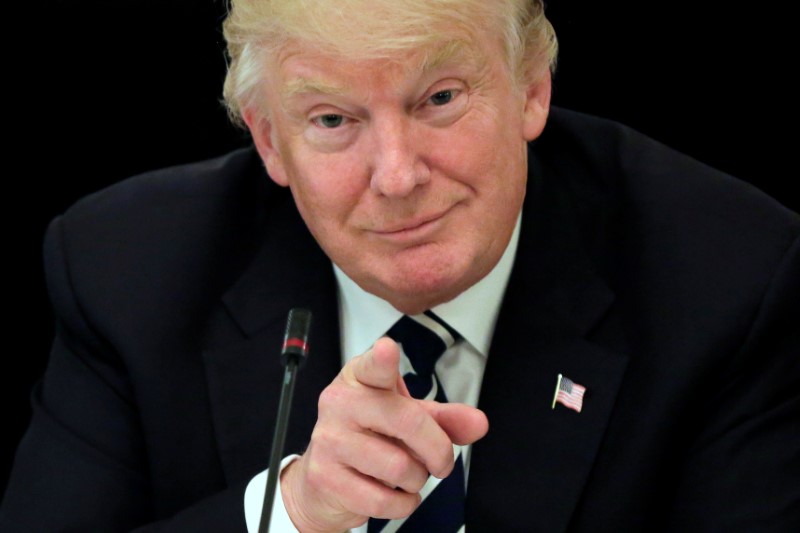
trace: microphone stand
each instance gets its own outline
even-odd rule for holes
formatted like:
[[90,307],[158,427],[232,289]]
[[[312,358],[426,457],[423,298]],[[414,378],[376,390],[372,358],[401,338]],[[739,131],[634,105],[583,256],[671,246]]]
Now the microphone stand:
[[290,311],[287,320],[286,332],[281,358],[285,368],[277,417],[268,469],[267,482],[258,533],[268,533],[270,524],[273,504],[278,481],[279,467],[283,452],[296,379],[297,370],[304,364],[308,355],[308,337],[311,319],[310,311],[303,309],[295,308]]

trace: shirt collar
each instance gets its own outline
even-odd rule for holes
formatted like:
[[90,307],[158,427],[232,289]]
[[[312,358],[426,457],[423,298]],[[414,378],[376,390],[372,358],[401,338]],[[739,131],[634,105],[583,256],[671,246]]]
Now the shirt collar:
[[[482,355],[487,356],[503,296],[509,279],[518,243],[521,219],[520,213],[508,245],[497,265],[482,279],[452,300],[434,307],[432,311],[450,325]],[[338,287],[342,353],[345,361],[364,352],[401,317],[402,313],[386,301],[362,289],[334,263],[334,269]]]

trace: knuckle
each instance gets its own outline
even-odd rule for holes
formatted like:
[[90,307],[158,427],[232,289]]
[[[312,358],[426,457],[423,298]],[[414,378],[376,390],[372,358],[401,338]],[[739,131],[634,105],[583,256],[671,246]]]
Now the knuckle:
[[443,446],[437,449],[436,457],[428,464],[429,469],[432,474],[441,479],[448,476],[452,469],[454,460],[452,445],[448,444],[447,446]]
[[393,490],[376,481],[377,485],[373,485],[369,490],[360,493],[360,495],[351,507],[351,511],[361,516],[391,519],[397,519],[409,516],[416,508],[421,500],[420,494],[414,493],[409,493],[402,490]]
[[336,468],[342,464],[342,453],[345,446],[345,437],[341,431],[335,427],[320,427],[318,424],[313,433],[308,448],[303,456],[306,460],[306,464],[322,475],[327,475],[331,470]]
[[323,427],[317,426],[312,435],[312,441],[315,449],[320,450],[325,453],[331,450],[335,450],[338,448],[339,440],[338,432]]
[[380,490],[366,502],[366,514],[373,517],[388,518],[394,518],[393,508],[395,505],[395,501],[399,495],[391,491],[384,490]]
[[327,414],[338,409],[341,405],[345,403],[347,396],[346,392],[343,387],[336,383],[333,383],[324,389],[319,398],[318,403],[318,410],[320,415]]
[[414,403],[409,403],[400,411],[399,418],[397,422],[397,427],[402,436],[412,435],[421,430],[426,420],[427,414],[424,409],[423,409]]
[[422,501],[422,497],[418,494],[414,493],[415,494],[409,494],[404,507],[401,512],[400,517],[408,516],[415,511]]
[[407,484],[407,492],[414,493],[419,493],[428,481],[429,473],[423,468],[418,468],[410,478]]
[[405,451],[397,449],[386,454],[383,472],[383,477],[386,481],[395,486],[400,485],[402,480],[406,478],[412,467],[412,458]]

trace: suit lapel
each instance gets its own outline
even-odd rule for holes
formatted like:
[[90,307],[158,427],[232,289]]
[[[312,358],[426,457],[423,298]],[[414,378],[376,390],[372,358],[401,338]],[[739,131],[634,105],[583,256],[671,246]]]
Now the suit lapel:
[[[560,176],[534,159],[532,175],[549,177],[529,184],[519,249],[495,332],[478,404],[490,419],[489,435],[474,445],[470,466],[467,511],[467,531],[565,531],[577,505],[597,454],[627,362],[623,336],[615,326],[614,295],[592,265],[573,204]],[[551,407],[559,372],[587,388],[581,414],[561,406]]]
[[313,313],[309,361],[298,375],[285,453],[301,453],[307,444],[316,419],[318,396],[340,370],[338,310],[334,276],[330,262],[307,231],[287,191],[281,190],[272,196],[267,210],[262,243],[257,254],[244,274],[225,295],[222,304],[211,322],[203,353],[211,401],[210,407],[222,462],[229,484],[248,478],[267,466],[284,369],[279,358],[288,311],[294,307],[306,307]]

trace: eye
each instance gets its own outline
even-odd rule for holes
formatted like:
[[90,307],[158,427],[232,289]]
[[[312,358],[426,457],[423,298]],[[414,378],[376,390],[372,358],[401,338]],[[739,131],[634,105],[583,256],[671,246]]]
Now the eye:
[[461,118],[469,110],[469,98],[470,94],[468,85],[462,79],[455,78],[439,80],[434,86],[430,87],[416,109],[417,116],[433,126],[442,127],[452,124]]
[[444,90],[436,93],[432,95],[429,99],[432,104],[436,106],[440,106],[445,105],[451,101],[454,97],[454,90]]
[[342,115],[334,114],[326,114],[314,118],[313,121],[315,124],[323,128],[330,129],[337,128],[342,125],[344,121],[344,117]]

